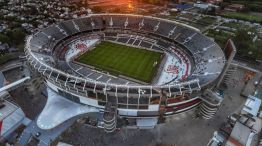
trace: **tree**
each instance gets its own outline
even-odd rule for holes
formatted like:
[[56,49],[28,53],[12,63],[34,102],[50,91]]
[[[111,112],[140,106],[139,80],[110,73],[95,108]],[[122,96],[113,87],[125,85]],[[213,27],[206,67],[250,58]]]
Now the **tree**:
[[251,37],[249,36],[246,30],[241,29],[237,31],[235,35],[234,40],[236,43],[238,48],[247,48],[245,49],[249,48],[249,44],[252,43]]
[[[238,48],[238,53],[242,56],[248,56],[250,57],[255,56],[253,54],[256,49],[256,47],[254,43],[252,42],[252,38],[248,33],[249,30],[247,30],[241,29],[237,31],[234,38],[233,39],[235,43],[237,50]],[[252,52],[252,54],[248,54],[251,52]]]
[[6,43],[10,44],[10,41],[9,37],[5,36],[7,35],[1,34],[0,35],[0,42],[5,43]]
[[22,29],[18,28],[16,29],[14,29],[13,32],[13,36],[12,37],[17,44],[18,45],[21,43],[23,43],[26,35],[24,31]]
[[117,7],[118,8],[114,8],[112,12],[115,13],[120,13],[121,11],[121,9]]
[[139,0],[139,2],[147,3],[157,5],[161,4],[159,5],[163,5],[170,2],[172,0]]
[[102,8],[99,6],[94,6],[92,10],[93,12],[98,13],[102,12]]
[[21,28],[16,28],[12,30],[7,30],[6,33],[6,35],[9,39],[9,45],[18,45],[24,42],[24,41],[26,34]]

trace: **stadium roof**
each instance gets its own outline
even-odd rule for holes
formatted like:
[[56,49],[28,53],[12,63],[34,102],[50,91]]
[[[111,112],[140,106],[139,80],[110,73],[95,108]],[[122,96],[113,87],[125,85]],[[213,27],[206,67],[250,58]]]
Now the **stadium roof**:
[[[152,88],[152,86],[158,88],[166,88],[183,86],[187,84],[195,83],[199,82],[200,86],[204,86],[214,81],[220,74],[225,64],[225,57],[223,52],[219,46],[211,40],[200,33],[194,28],[178,22],[147,16],[116,14],[95,14],[87,17],[62,22],[44,29],[28,38],[26,51],[28,60],[33,64],[36,69],[43,73],[50,73],[49,77],[55,72],[70,79],[74,78],[75,82],[79,81],[91,83],[104,86],[119,87]],[[151,33],[155,30],[157,30],[155,33],[168,39],[173,39],[179,44],[185,47],[191,53],[194,58],[196,66],[193,72],[184,81],[161,86],[149,85],[131,85],[121,84],[102,81],[90,78],[84,78],[78,75],[73,74],[57,68],[54,64],[55,56],[52,56],[51,50],[65,39],[70,36],[78,34],[83,31],[97,29],[102,29],[105,25],[109,25],[110,28],[110,20],[114,21],[113,25],[120,27],[129,27],[136,26],[136,24],[128,26],[126,21],[133,21],[129,23],[136,23],[140,26],[148,26],[143,31],[148,31],[147,28],[152,28]],[[134,28],[141,31],[142,31],[143,28]]]

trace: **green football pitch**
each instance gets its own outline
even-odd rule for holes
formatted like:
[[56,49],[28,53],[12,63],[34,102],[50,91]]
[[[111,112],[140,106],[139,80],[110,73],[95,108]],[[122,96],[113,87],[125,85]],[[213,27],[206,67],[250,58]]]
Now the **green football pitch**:
[[91,50],[80,56],[77,60],[78,62],[93,66],[98,69],[109,72],[113,75],[122,75],[136,79],[145,82],[150,83],[154,75],[157,70],[158,65],[161,61],[162,53],[151,51],[146,50],[127,46],[118,44],[105,41],[102,41],[101,43],[95,46],[95,49]]

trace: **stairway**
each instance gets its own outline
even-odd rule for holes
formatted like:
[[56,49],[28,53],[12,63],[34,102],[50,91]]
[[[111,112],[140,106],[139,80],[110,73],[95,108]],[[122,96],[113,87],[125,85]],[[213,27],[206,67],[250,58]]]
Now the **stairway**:
[[231,65],[227,71],[225,77],[224,75],[223,83],[227,85],[227,86],[235,84],[232,82],[232,75],[236,72],[238,67],[234,65],[235,66]]
[[110,133],[115,131],[117,123],[117,111],[116,104],[114,104],[111,102],[107,102],[106,106],[105,104],[105,109],[103,117],[104,125],[104,129],[106,133]]

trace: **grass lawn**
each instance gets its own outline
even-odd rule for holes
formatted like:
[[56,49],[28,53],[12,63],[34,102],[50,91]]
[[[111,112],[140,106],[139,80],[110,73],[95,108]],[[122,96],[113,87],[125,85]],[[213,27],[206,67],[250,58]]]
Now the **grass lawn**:
[[[235,22],[228,22],[224,23],[220,26],[223,26],[237,29],[243,26],[241,23]],[[246,25],[245,27],[247,27]]]
[[195,22],[190,22],[188,25],[192,26],[198,29],[203,30],[207,25],[200,24]]
[[202,18],[196,21],[196,23],[203,25],[207,25],[206,26],[213,24],[216,20],[216,18],[208,17],[202,17]]
[[207,36],[212,37],[214,38],[216,43],[218,43],[221,48],[224,48],[226,43],[229,38],[233,38],[233,36],[229,33],[228,33],[225,31],[220,30],[219,32],[218,32],[214,30],[209,30],[207,34]]
[[231,12],[226,12],[222,14],[224,15],[223,16],[234,19],[239,19],[247,21],[255,22],[260,23],[262,23],[262,16],[257,16],[247,13]]
[[244,5],[252,11],[257,12],[262,12],[262,1],[260,0],[231,0],[231,3],[242,4]]
[[113,43],[104,41],[102,42],[96,46],[96,48],[92,50],[87,52],[78,58],[78,62],[90,65],[102,70],[107,71],[112,74],[115,75],[123,75],[142,81],[149,83],[152,79],[154,75],[157,70],[158,65],[156,65],[155,62],[158,64],[161,62],[162,54],[157,52],[145,50],[146,49],[141,49],[127,46]]

